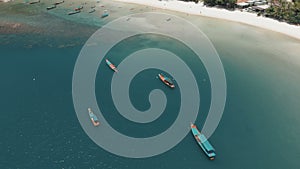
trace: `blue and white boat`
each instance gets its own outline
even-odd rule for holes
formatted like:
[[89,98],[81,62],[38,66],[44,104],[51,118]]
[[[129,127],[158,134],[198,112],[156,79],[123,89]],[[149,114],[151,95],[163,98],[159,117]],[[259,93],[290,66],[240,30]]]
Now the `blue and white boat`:
[[89,116],[92,122],[95,127],[100,125],[100,123],[96,115],[92,112],[91,108],[88,108],[88,110]]
[[109,14],[108,10],[104,10],[101,17],[104,18],[108,16],[109,16]]
[[210,160],[214,160],[216,155],[215,150],[204,135],[200,133],[201,132],[197,129],[196,125],[192,124],[191,125],[191,129],[192,133],[194,136],[194,137],[199,145],[205,153],[209,158]]

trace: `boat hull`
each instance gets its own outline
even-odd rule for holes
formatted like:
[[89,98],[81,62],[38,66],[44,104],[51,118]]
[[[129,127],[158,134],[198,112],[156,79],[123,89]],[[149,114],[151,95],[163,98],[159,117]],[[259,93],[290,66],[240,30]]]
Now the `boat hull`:
[[210,160],[214,160],[216,155],[215,152],[214,148],[211,146],[206,137],[202,134],[200,132],[194,124],[191,124],[191,130],[194,137],[200,147]]
[[33,4],[40,3],[40,0],[37,1],[29,2],[29,4]]
[[50,10],[56,8],[56,5],[54,5],[52,6],[48,7],[45,9]]
[[93,9],[88,12],[91,13],[95,12],[95,9]]
[[81,11],[79,10],[83,9],[83,6],[73,9],[76,11]]
[[161,75],[163,74],[158,74],[158,75],[160,79],[163,83],[171,88],[175,88],[175,85],[174,84],[167,81],[165,76]]
[[72,15],[82,12],[79,10],[77,11],[73,11],[68,13],[68,15]]
[[106,63],[113,71],[118,72],[118,70],[115,65],[111,63],[108,59],[106,59]]
[[104,14],[100,17],[104,18],[110,15],[107,14]]
[[55,2],[54,5],[58,5],[64,3],[64,1],[59,1],[61,2]]
[[109,12],[106,10],[105,10],[102,15],[101,17],[104,18],[108,16],[109,16]]
[[96,127],[100,125],[100,123],[97,117],[92,111],[89,107],[88,110],[88,111],[90,119],[93,125]]

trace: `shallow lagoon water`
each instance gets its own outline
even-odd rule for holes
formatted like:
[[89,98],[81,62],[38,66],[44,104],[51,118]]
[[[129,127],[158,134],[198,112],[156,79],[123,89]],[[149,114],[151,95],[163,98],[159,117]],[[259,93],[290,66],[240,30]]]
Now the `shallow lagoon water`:
[[[1,54],[0,70],[1,78],[1,122],[0,130],[2,135],[0,141],[1,150],[0,155],[1,159],[0,168],[136,168],[183,168],[187,169],[198,167],[215,169],[224,168],[237,169],[270,168],[279,169],[283,168],[296,169],[300,167],[298,160],[300,156],[300,134],[299,130],[300,118],[299,110],[300,90],[300,69],[299,65],[300,41],[277,33],[242,24],[181,14],[176,14],[189,20],[196,25],[209,37],[219,54],[225,70],[227,81],[227,100],[224,114],[219,126],[210,140],[217,152],[217,159],[212,162],[207,159],[190,134],[183,141],[170,151],[155,157],[143,159],[131,159],[116,156],[105,151],[92,142],[82,129],[74,111],[72,100],[72,75],[77,56],[83,44],[98,26],[87,26],[83,23],[74,23],[74,19],[66,21],[62,18],[51,15],[42,21],[34,21],[33,27],[40,22],[50,21],[59,25],[53,27],[61,31],[48,31],[44,26],[38,27],[46,32],[45,36],[37,33],[1,34],[0,41],[5,43],[0,46]],[[149,77],[156,74],[159,70],[148,70],[139,74],[132,82],[132,87],[138,90],[132,90],[132,102],[140,109],[147,109],[148,106],[144,99],[136,98],[146,98],[148,93],[143,91],[140,83],[145,81],[146,91],[158,87],[166,91],[172,101],[177,102],[176,97],[179,93],[170,93],[156,81],[152,82]],[[201,95],[201,110],[197,121],[198,125],[202,126],[210,101],[208,88],[209,82],[199,61],[187,56],[185,60],[195,72],[202,91],[207,94]],[[113,126],[123,132],[135,136],[144,136],[137,130],[130,134],[130,130],[138,125],[122,119],[115,111],[106,116]],[[176,116],[176,106],[169,106],[165,116],[161,118],[162,123],[153,125],[149,124],[144,126],[154,134],[166,128]],[[168,42],[168,39],[153,36],[149,37],[131,39],[129,46],[120,44],[120,48],[132,49],[134,44],[138,42],[146,47],[153,45],[155,41]],[[131,12],[133,6],[136,13],[141,9],[145,10],[148,8],[134,5],[122,5],[129,10],[115,11],[111,19]],[[102,86],[108,85],[98,74],[96,82],[96,93],[101,94]],[[71,28],[76,28],[77,33],[54,37]],[[176,50],[178,46],[174,42],[158,44],[168,47],[172,50]],[[113,74],[103,65],[99,70],[105,72],[104,78],[108,78]],[[26,22],[26,17],[15,19],[14,14],[11,18],[5,18],[10,21]],[[118,49],[111,52],[117,55]]]

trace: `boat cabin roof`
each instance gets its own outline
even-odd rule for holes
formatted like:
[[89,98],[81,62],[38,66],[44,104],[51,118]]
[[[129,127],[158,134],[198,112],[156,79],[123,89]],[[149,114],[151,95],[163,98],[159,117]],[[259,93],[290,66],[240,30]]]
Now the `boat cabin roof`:
[[200,136],[200,139],[203,145],[207,151],[214,151],[214,149],[207,139],[202,133]]

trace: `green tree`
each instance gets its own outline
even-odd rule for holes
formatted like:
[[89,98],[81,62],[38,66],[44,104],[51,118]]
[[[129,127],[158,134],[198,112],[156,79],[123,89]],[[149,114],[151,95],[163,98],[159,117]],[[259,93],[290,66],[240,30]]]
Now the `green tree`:
[[216,0],[203,0],[204,4],[205,5],[210,6],[214,6],[218,3],[217,2]]

